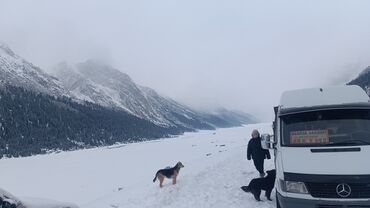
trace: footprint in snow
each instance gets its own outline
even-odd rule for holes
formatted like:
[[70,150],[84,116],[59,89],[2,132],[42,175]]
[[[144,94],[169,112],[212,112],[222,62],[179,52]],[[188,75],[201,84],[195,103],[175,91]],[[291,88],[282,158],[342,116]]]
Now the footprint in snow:
[[116,188],[118,189],[113,190],[113,192],[118,192],[123,190],[125,188],[121,187]]

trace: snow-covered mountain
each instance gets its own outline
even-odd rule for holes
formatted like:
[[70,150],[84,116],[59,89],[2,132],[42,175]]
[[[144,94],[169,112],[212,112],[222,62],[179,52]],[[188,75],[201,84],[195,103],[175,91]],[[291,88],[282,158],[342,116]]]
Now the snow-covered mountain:
[[66,63],[62,63],[57,66],[55,72],[55,77],[48,74],[41,69],[16,54],[5,44],[0,44],[0,86],[10,85],[57,97],[69,97],[78,102],[87,101],[106,107],[125,111],[132,115],[150,122],[158,126],[168,128],[177,128],[185,130],[206,129],[212,129],[218,127],[230,127],[248,123],[252,123],[256,121],[252,116],[238,112],[229,111],[222,109],[215,112],[208,113],[196,111],[169,98],[162,96],[150,88],[137,85],[128,75],[108,65],[95,61],[91,60],[72,66]]
[[150,88],[137,85],[128,75],[108,65],[91,60],[72,66],[65,63],[61,63],[56,67],[55,74],[61,81],[66,89],[69,90],[74,97],[109,107],[120,108],[136,116],[150,121],[161,126],[180,126],[193,129],[219,127],[220,126],[228,126],[239,125],[243,123],[249,123],[253,120],[245,115],[235,113],[232,114],[220,111],[216,114],[208,114],[195,111],[169,98],[159,95],[157,92]]
[[21,57],[15,54],[6,44],[0,43],[0,85],[10,84],[11,85],[26,88],[24,89],[32,90],[55,96],[68,96],[68,92],[62,87],[60,83],[56,78],[49,75],[43,71],[38,67],[27,61]]
[[363,70],[357,77],[348,83],[348,85],[357,85],[364,89],[369,96],[370,96],[370,66],[369,66]]

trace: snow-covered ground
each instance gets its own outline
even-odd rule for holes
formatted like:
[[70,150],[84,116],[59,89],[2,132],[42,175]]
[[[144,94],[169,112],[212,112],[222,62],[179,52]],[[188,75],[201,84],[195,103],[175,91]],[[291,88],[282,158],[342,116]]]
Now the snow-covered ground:
[[[271,124],[257,124],[242,127],[222,129],[214,131],[202,131],[195,133],[187,133],[179,137],[139,143],[55,154],[43,155],[24,158],[0,160],[0,187],[6,190],[22,199],[22,196],[55,199],[53,200],[72,202],[83,208],[115,208],[122,207],[143,208],[147,207],[154,208],[158,207],[163,208],[185,208],[190,207],[215,208],[234,207],[232,208],[259,207],[264,208],[275,207],[275,200],[274,193],[272,194],[273,202],[268,201],[262,194],[262,202],[256,202],[252,195],[241,191],[240,186],[247,185],[250,180],[258,175],[251,161],[246,161],[246,146],[252,130],[256,128],[263,132],[271,133]],[[159,188],[158,182],[152,183],[156,170],[175,165],[180,160],[185,166],[181,171],[176,185],[172,185],[170,180],[165,180],[163,189]],[[273,169],[273,161],[269,160],[265,165],[265,169]]]

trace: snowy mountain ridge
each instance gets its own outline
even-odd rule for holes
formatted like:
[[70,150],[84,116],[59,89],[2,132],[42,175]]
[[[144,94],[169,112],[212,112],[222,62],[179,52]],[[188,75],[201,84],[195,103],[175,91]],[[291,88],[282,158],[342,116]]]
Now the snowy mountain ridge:
[[6,84],[10,84],[16,86],[55,96],[69,96],[69,94],[61,85],[57,78],[51,76],[46,73],[36,66],[17,55],[4,43],[0,43],[0,82],[2,85]]

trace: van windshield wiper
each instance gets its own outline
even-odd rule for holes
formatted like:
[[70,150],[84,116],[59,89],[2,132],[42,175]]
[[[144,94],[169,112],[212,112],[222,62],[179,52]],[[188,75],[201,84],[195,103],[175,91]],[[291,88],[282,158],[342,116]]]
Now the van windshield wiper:
[[326,146],[342,146],[359,145],[370,145],[370,142],[368,141],[356,139],[352,140],[348,140],[339,142],[330,143],[325,145]]

